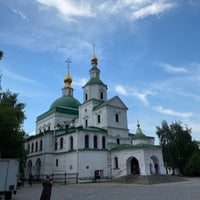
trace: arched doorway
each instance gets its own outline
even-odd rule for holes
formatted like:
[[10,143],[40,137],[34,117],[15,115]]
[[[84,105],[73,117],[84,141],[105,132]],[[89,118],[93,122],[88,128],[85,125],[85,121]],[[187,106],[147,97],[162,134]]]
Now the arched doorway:
[[28,177],[31,173],[32,175],[32,162],[33,161],[29,160],[27,166],[27,175]]
[[128,158],[127,163],[127,174],[140,174],[139,160],[138,162],[137,158],[133,157],[129,157],[131,158]]
[[131,161],[131,174],[140,174],[139,166],[139,162],[138,161],[134,156]]
[[37,179],[40,179],[41,167],[41,161],[39,157],[36,161],[35,168],[35,174],[37,177]]
[[159,174],[160,173],[159,162],[158,158],[155,156],[151,156],[152,163],[151,164],[153,167],[149,170],[154,174]]

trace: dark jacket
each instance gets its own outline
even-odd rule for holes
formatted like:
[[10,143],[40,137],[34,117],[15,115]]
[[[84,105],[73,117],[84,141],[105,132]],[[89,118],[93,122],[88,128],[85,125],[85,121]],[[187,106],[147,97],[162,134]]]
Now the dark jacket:
[[47,180],[44,180],[42,184],[43,186],[42,194],[41,195],[40,200],[50,200],[51,196],[52,183],[49,179],[45,179]]

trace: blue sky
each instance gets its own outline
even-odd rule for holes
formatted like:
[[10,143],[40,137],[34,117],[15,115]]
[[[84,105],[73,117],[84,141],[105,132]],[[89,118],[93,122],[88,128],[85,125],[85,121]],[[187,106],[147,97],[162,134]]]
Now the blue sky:
[[200,39],[200,1],[193,0],[75,0],[1,0],[0,5],[0,50],[4,51],[4,56],[0,63],[0,68],[3,74],[2,81],[3,90],[9,89],[13,92],[19,93],[19,101],[26,103],[25,112],[27,118],[23,127],[28,134],[34,134],[36,117],[49,109],[52,102],[61,96],[61,89],[64,85],[63,80],[67,70],[66,60],[71,57],[70,73],[73,80],[72,85],[74,89],[74,96],[82,103],[82,87],[89,78],[90,61],[93,54],[93,42],[96,46],[96,55],[98,59],[98,66],[101,71],[101,78],[108,87],[108,98],[118,95],[128,107],[128,125],[131,133],[135,133],[137,119],[139,119],[143,132],[147,135],[156,137],[156,127],[161,125],[162,120],[167,120],[168,123],[179,121],[191,128],[193,139],[200,140]]

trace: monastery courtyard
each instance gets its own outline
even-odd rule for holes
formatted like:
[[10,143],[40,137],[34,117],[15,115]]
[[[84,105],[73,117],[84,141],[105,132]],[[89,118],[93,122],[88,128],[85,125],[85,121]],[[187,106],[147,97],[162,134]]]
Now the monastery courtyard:
[[[52,196],[51,200],[112,200],[200,200],[200,178],[187,178],[186,181],[180,182],[150,185],[129,184],[109,183],[99,183],[81,184],[77,184],[61,185],[55,184],[52,189]],[[40,199],[40,195],[42,190],[42,185],[38,184],[34,184],[31,188],[27,185],[23,188],[19,189],[17,195],[13,195],[13,200],[33,200]]]

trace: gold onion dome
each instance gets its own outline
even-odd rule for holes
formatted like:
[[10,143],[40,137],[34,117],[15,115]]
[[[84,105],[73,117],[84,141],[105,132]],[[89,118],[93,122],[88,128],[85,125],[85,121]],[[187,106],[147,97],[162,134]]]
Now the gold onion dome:
[[97,64],[98,60],[94,54],[91,59],[91,63],[94,64],[98,65]]
[[72,78],[71,78],[68,70],[66,77],[65,75],[64,81],[65,85],[64,88],[71,88]]

